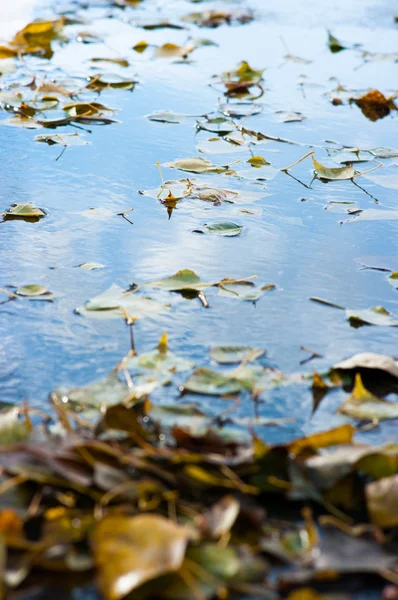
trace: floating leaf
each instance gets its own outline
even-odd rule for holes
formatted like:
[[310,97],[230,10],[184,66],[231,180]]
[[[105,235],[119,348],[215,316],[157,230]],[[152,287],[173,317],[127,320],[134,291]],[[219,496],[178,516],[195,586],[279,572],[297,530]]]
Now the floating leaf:
[[366,352],[364,353],[357,354],[350,358],[333,365],[333,370],[340,372],[356,372],[359,370],[364,371],[375,371],[379,380],[383,373],[385,373],[398,380],[398,363],[393,357],[375,353]]
[[352,166],[348,166],[336,168],[329,168],[324,166],[320,163],[312,156],[313,163],[316,174],[320,179],[331,180],[342,180],[351,179],[355,174],[355,170]]
[[159,58],[185,58],[196,49],[193,44],[188,44],[184,46],[180,46],[173,43],[167,43],[155,49],[155,56]]
[[277,112],[275,114],[280,122],[288,123],[293,122],[300,122],[304,120],[305,118],[303,114],[299,112],[275,111]]
[[20,203],[16,204],[12,204],[10,208],[4,214],[4,219],[17,219],[19,218],[27,220],[38,220],[43,217],[47,214],[43,209],[37,207],[31,203]]
[[133,292],[126,291],[114,284],[100,295],[89,301],[83,306],[77,309],[76,312],[88,317],[104,319],[125,318],[127,316],[133,319],[149,317],[153,317],[164,312],[168,309],[168,306],[146,297],[141,296]]
[[204,224],[199,228],[192,230],[196,233],[203,233],[222,236],[227,237],[233,237],[239,235],[243,229],[243,227],[233,222],[226,221],[224,222],[216,222],[209,224]]
[[97,525],[92,539],[94,555],[98,571],[100,589],[107,600],[120,600],[142,584],[167,573],[176,571],[181,567],[190,535],[189,528],[178,525],[160,515],[144,514],[131,517],[123,515],[112,515],[105,518]]
[[198,291],[196,292],[202,291],[211,286],[217,285],[216,282],[207,283],[202,281],[192,270],[186,269],[179,271],[172,276],[146,283],[140,285],[142,286],[153,287],[169,291]]
[[341,44],[336,37],[334,37],[329,31],[328,36],[328,44],[329,48],[332,53],[337,53],[347,48]]
[[99,91],[105,89],[117,89],[132,90],[138,82],[134,80],[128,80],[114,75],[108,79],[101,75],[97,75],[89,78],[89,82],[86,87],[90,89],[95,91]]
[[243,24],[251,22],[254,16],[250,13],[238,12],[233,13],[221,10],[218,11],[214,10],[205,10],[207,11],[191,13],[182,17],[182,20],[192,23],[200,27],[204,27],[215,28],[221,25],[226,24],[238,23]]
[[140,41],[131,48],[136,52],[140,54],[144,52],[148,47],[148,43],[145,41]]
[[346,309],[346,316],[352,326],[357,327],[363,325],[394,326],[398,326],[398,320],[394,319],[384,307],[375,307],[370,309],[354,310]]
[[112,373],[104,378],[79,388],[73,388],[61,387],[52,392],[52,396],[76,412],[86,411],[90,409],[101,410],[105,407],[122,404],[134,395],[133,390],[120,380],[115,373]]
[[5,403],[0,403],[0,445],[12,444],[16,444],[25,440],[28,438],[30,433],[26,423],[20,419],[21,410],[13,405]]
[[11,46],[15,48],[20,52],[24,54],[37,54],[48,59],[52,57],[53,53],[51,46],[52,41],[60,38],[60,34],[64,26],[64,18],[51,21],[35,21],[30,23],[17,33],[11,43]]
[[183,122],[186,116],[186,115],[174,113],[173,111],[167,110],[162,111],[157,111],[145,116],[148,120],[156,122],[165,123],[179,124]]
[[250,281],[233,281],[226,279],[219,283],[219,295],[230,298],[247,301],[255,302],[261,298],[265,292],[276,288],[273,284],[261,287],[262,288],[256,287],[254,283]]
[[219,110],[228,117],[233,118],[240,118],[250,116],[254,116],[260,114],[263,110],[263,105],[250,102],[237,102],[235,103],[223,103],[219,105]]
[[127,368],[131,369],[135,369],[139,368],[144,369],[166,371],[177,373],[192,369],[194,365],[192,362],[180,357],[169,351],[168,346],[167,334],[163,334],[160,340],[156,350],[148,353],[132,357],[127,364]]
[[48,290],[44,286],[36,284],[30,284],[32,285],[27,285],[16,288],[16,294],[23,296],[37,299],[48,300],[52,300],[53,294]]
[[271,164],[262,157],[260,156],[252,156],[247,162],[252,166],[256,168],[260,168],[264,166],[268,166]]
[[165,166],[189,172],[198,173],[222,173],[229,170],[229,166],[218,166],[214,165],[206,159],[197,157],[192,157],[194,158],[179,159],[165,164]]
[[114,110],[98,102],[71,102],[63,105],[63,110],[67,112],[71,117],[84,115],[89,116],[96,115],[102,111],[107,112],[114,112]]
[[99,58],[91,58],[90,60],[95,63],[102,62],[108,63],[115,64],[122,67],[127,67],[129,66],[129,62],[125,59],[117,58],[101,58],[97,57]]
[[210,350],[210,357],[217,362],[221,364],[230,364],[239,363],[243,361],[253,362],[265,354],[266,350],[244,346],[212,346]]
[[338,412],[355,419],[362,420],[373,420],[398,419],[398,403],[389,402],[381,399],[368,392],[363,385],[361,376],[358,372],[355,377],[355,384],[351,396],[339,407]]
[[77,267],[86,270],[97,270],[101,269],[105,267],[105,265],[99,263],[91,262],[88,262],[77,265]]
[[390,284],[397,289],[398,289],[398,272],[392,272],[388,279],[387,279]]
[[39,135],[35,136],[34,141],[41,143],[46,143],[50,146],[58,144],[66,147],[69,146],[83,146],[92,143],[82,138],[82,136],[77,133],[70,134],[66,133],[62,134],[47,134]]
[[149,31],[168,28],[178,30],[183,30],[184,28],[183,26],[178,24],[172,23],[168,21],[159,21],[136,21],[133,23],[137,26]]
[[379,90],[371,90],[363,96],[359,98],[353,98],[352,101],[360,108],[362,112],[369,120],[374,121],[381,119],[390,114],[391,110],[398,110],[391,98],[386,98]]
[[242,383],[236,379],[224,375],[205,368],[200,368],[195,371],[183,385],[184,391],[194,393],[206,395],[224,395],[233,394],[241,392],[244,387]]

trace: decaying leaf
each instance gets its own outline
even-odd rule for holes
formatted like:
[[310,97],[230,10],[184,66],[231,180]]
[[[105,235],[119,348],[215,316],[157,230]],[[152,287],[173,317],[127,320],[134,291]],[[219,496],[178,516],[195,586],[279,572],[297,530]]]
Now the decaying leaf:
[[41,285],[35,284],[31,284],[29,285],[25,285],[17,288],[15,293],[21,296],[35,299],[51,301],[53,300],[53,294],[45,287]]
[[329,31],[328,34],[328,44],[329,48],[332,53],[337,53],[343,50],[347,48],[341,44],[337,38],[333,36]]
[[362,112],[369,120],[374,121],[381,119],[390,114],[391,110],[397,110],[392,98],[386,98],[379,90],[372,90],[359,98],[353,98],[352,101],[360,108]]
[[393,326],[398,326],[398,320],[391,316],[391,315],[383,306],[378,306],[370,309],[356,310],[347,309],[346,314],[347,318],[352,326],[357,327],[364,325]]
[[45,143],[50,146],[58,144],[66,147],[69,146],[82,146],[90,144],[91,142],[85,140],[82,136],[77,133],[70,134],[66,133],[61,134],[46,134],[35,136],[34,141],[41,143]]
[[48,59],[53,56],[53,51],[51,47],[51,42],[56,39],[60,39],[60,35],[63,29],[65,21],[62,17],[61,19],[50,21],[35,21],[30,23],[17,33],[11,43],[11,46],[15,48],[23,54],[37,54],[42,57]]
[[351,179],[356,173],[354,168],[350,165],[343,167],[333,168],[329,168],[324,166],[320,163],[312,156],[313,163],[316,174],[320,179],[331,180],[342,180]]
[[390,528],[398,526],[398,513],[397,509],[398,493],[398,474],[394,476],[383,478],[378,481],[373,482],[366,485],[365,491],[368,509],[372,523],[380,527]]

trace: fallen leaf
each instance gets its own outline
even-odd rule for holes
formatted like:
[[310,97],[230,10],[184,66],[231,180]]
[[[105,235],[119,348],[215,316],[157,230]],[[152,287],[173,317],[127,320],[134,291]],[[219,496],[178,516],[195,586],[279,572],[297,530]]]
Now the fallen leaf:
[[155,49],[155,56],[159,58],[185,58],[195,50],[195,46],[192,44],[187,44],[184,46],[180,46],[173,43],[167,43]]
[[105,265],[99,263],[91,262],[88,262],[77,265],[77,267],[86,270],[96,270],[101,269],[105,267]]
[[374,121],[381,119],[390,114],[391,110],[398,110],[391,98],[386,98],[379,90],[371,90],[363,96],[359,98],[353,98],[352,101],[360,108],[362,112],[369,120]]
[[227,24],[229,25],[235,23],[243,24],[251,22],[254,18],[252,14],[248,12],[234,12],[236,13],[220,10],[218,11],[209,9],[203,12],[197,12],[191,13],[182,17],[182,20],[192,23],[200,27],[216,28],[223,24]]
[[179,124],[183,122],[186,116],[186,115],[174,113],[173,111],[167,110],[162,111],[157,111],[145,116],[148,120],[156,122],[165,123]]
[[338,412],[345,415],[358,420],[367,420],[376,421],[388,419],[398,419],[398,403],[390,402],[381,399],[375,396],[365,389],[362,382],[361,376],[358,372],[355,376],[355,384],[352,393],[348,399],[339,407]]
[[168,343],[167,334],[164,333],[160,339],[157,349],[151,352],[134,356],[126,363],[127,368],[132,369],[142,369],[168,371],[174,373],[184,372],[193,368],[194,367],[194,363],[178,356],[170,351],[168,347]]
[[247,346],[212,346],[210,350],[210,357],[217,362],[221,364],[230,364],[243,362],[253,362],[265,354],[267,352],[262,349],[254,348]]
[[34,141],[41,143],[45,143],[50,146],[58,144],[66,147],[69,146],[82,146],[90,144],[91,142],[84,140],[80,134],[76,133],[70,134],[65,133],[61,134],[47,134],[39,135],[35,136]]
[[341,44],[336,37],[334,37],[329,31],[328,33],[328,44],[329,48],[332,53],[337,53],[345,49],[347,48]]
[[48,290],[44,286],[35,284],[30,284],[32,285],[27,285],[16,288],[16,293],[20,296],[28,297],[37,299],[48,300],[53,300],[53,294]]
[[165,164],[165,166],[189,172],[198,173],[222,173],[229,170],[229,166],[218,166],[214,165],[206,159],[197,157],[192,157],[194,158],[179,159]]
[[161,516],[149,514],[143,514],[131,517],[122,515],[108,516],[97,524],[92,539],[94,556],[98,571],[100,589],[107,600],[120,600],[144,583],[167,573],[178,571],[182,564],[185,555],[186,547],[191,535],[189,528],[179,525]]
[[329,168],[324,166],[320,163],[312,156],[313,165],[317,176],[321,179],[330,180],[343,180],[350,179],[356,174],[355,169],[350,165],[343,167],[333,168]]
[[168,306],[146,297],[141,296],[133,292],[126,291],[114,284],[100,295],[89,301],[83,306],[76,309],[77,313],[88,317],[104,319],[126,318],[126,311],[128,316],[134,319],[149,317],[153,317],[166,311]]
[[398,514],[397,510],[398,492],[398,474],[394,476],[383,478],[378,481],[368,483],[365,488],[366,501],[371,520],[376,526],[384,528],[398,527]]
[[357,327],[363,325],[394,326],[398,326],[398,320],[394,319],[384,307],[375,307],[370,309],[356,310],[346,309],[346,316],[352,326]]
[[214,235],[218,235],[224,237],[234,237],[239,235],[242,231],[243,227],[233,222],[226,221],[224,222],[216,222],[208,224],[203,224],[200,228],[196,228],[193,232],[197,233],[201,233]]
[[125,59],[117,58],[101,58],[97,57],[99,58],[91,58],[90,61],[95,63],[102,62],[108,63],[115,64],[122,67],[127,67],[129,66],[129,62]]
[[36,221],[43,217],[45,217],[47,213],[42,209],[37,207],[31,203],[20,203],[16,204],[12,204],[9,209],[3,214],[4,220],[17,219],[19,218],[27,220],[34,220]]

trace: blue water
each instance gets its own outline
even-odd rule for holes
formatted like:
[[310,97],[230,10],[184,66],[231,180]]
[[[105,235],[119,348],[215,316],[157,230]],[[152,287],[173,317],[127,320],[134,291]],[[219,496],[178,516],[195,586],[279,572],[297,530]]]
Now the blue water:
[[[396,192],[364,178],[355,179],[378,203],[350,181],[323,183],[316,179],[309,190],[283,172],[267,183],[253,183],[215,175],[201,176],[218,187],[234,187],[263,192],[265,197],[245,207],[256,211],[255,215],[237,211],[238,205],[213,206],[199,200],[181,202],[169,221],[165,207],[157,200],[139,195],[139,190],[157,187],[161,183],[156,163],[197,155],[196,144],[213,136],[205,131],[195,135],[195,118],[175,126],[147,121],[146,114],[162,109],[199,116],[217,110],[223,87],[209,87],[213,75],[232,69],[244,58],[255,68],[265,68],[263,112],[244,121],[248,128],[310,145],[334,147],[325,139],[364,149],[397,145],[396,113],[375,122],[368,121],[356,106],[333,106],[325,95],[339,83],[350,89],[378,88],[388,96],[397,80],[398,64],[386,61],[363,64],[358,47],[332,54],[326,45],[328,29],[348,46],[361,43],[364,51],[393,52],[398,50],[398,27],[394,23],[391,3],[384,0],[334,0],[297,2],[285,0],[277,2],[219,3],[160,2],[146,0],[139,9],[114,10],[97,1],[90,10],[78,9],[76,13],[89,19],[87,24],[66,28],[70,35],[86,29],[106,38],[106,44],[58,44],[51,68],[39,58],[27,59],[31,74],[64,77],[100,72],[84,61],[91,56],[122,56],[131,62],[127,69],[107,65],[106,69],[140,81],[133,91],[112,90],[101,93],[99,101],[120,110],[115,116],[121,123],[95,128],[84,136],[90,146],[67,148],[59,160],[60,147],[34,143],[33,137],[44,132],[8,127],[0,128],[0,210],[5,210],[12,202],[34,202],[49,214],[37,224],[11,220],[0,226],[0,287],[40,283],[60,296],[55,302],[13,301],[0,306],[0,400],[20,403],[26,397],[32,406],[47,407],[49,392],[60,385],[81,386],[106,375],[129,350],[129,331],[124,322],[86,320],[73,311],[115,282],[126,289],[132,281],[151,281],[189,267],[204,279],[240,278],[257,274],[259,283],[274,283],[278,289],[267,293],[256,305],[207,293],[210,309],[174,294],[153,291],[152,298],[171,303],[171,311],[152,320],[139,320],[135,326],[136,349],[141,353],[153,349],[163,331],[168,332],[171,349],[203,366],[217,367],[209,361],[209,346],[214,343],[244,344],[267,348],[265,363],[289,373],[328,369],[335,362],[361,351],[397,355],[398,329],[382,327],[350,328],[343,312],[309,302],[312,295],[355,309],[381,305],[398,315],[398,292],[386,282],[387,273],[360,269],[360,262],[398,270],[398,221],[341,222],[350,218],[332,202],[350,201],[360,208],[396,209]],[[311,392],[301,385],[264,392],[258,413],[266,418],[295,417],[295,423],[258,429],[266,440],[279,441],[342,423],[345,419],[333,413],[346,395],[338,391],[327,396],[313,417]],[[179,15],[216,6],[237,9],[253,7],[256,18],[251,24],[214,29],[162,30],[150,32],[128,25],[128,19],[168,17],[175,22]],[[151,43],[184,43],[188,36],[210,38],[220,45],[197,48],[189,65],[153,58],[153,48],[140,55],[128,49],[141,40]],[[257,146],[254,150],[279,169],[290,164],[312,148],[273,142]],[[241,236],[233,238],[198,235],[191,231],[210,220],[233,220],[244,226]],[[47,2],[37,7],[37,17],[50,18],[79,3]],[[397,434],[392,421],[365,435],[367,440],[379,443]],[[160,402],[176,401],[183,375],[154,396]],[[250,158],[248,152],[205,156],[218,165]],[[290,173],[308,185],[312,178],[312,164],[307,159]],[[300,111],[307,117],[303,122],[279,123],[274,112]],[[187,396],[215,412],[226,409],[226,400]],[[110,210],[107,220],[92,220],[78,213],[93,207]],[[286,51],[281,36],[292,54],[314,61],[307,65],[283,60]],[[306,365],[299,364],[307,355],[299,349],[303,345],[324,356]],[[236,415],[252,416],[254,409],[251,399],[244,397]],[[107,265],[103,270],[85,271],[73,267],[88,261]],[[385,161],[375,176],[398,171],[393,159]],[[181,179],[185,174],[163,166],[165,179]],[[132,226],[116,213],[131,208]],[[315,149],[321,163],[329,160],[325,149]],[[363,163],[358,170],[366,170],[377,163]],[[57,133],[77,131],[69,127],[57,129]]]

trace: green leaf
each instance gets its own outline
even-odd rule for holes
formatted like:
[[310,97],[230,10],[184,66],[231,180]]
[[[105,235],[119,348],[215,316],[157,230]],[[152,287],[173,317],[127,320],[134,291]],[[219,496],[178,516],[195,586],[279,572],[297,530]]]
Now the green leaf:
[[392,272],[388,279],[387,279],[390,284],[397,289],[398,289],[398,272]]
[[0,445],[13,444],[26,440],[29,436],[29,432],[26,423],[20,420],[20,409],[10,404],[0,402]]
[[187,544],[191,534],[189,528],[181,526],[161,516],[149,514],[144,514],[132,517],[123,515],[108,516],[98,523],[92,539],[94,556],[98,572],[100,589],[106,600],[120,600],[144,583],[167,573],[174,572],[181,567],[185,554]]
[[106,407],[124,403],[132,394],[132,390],[124,383],[120,380],[116,374],[112,373],[102,379],[78,388],[59,387],[52,393],[58,400],[72,409],[77,412],[85,411],[91,409],[100,410]]
[[86,303],[84,306],[76,309],[76,312],[87,317],[108,319],[121,318],[126,318],[126,310],[128,316],[134,319],[149,317],[153,317],[166,311],[169,307],[149,298],[141,296],[133,292],[126,291],[114,284],[104,292]]
[[146,116],[147,119],[151,121],[163,123],[180,124],[185,120],[186,116],[187,115],[175,113],[169,110],[162,111],[156,111]]
[[179,271],[172,276],[139,285],[149,287],[153,287],[164,290],[171,291],[182,291],[186,290],[200,291],[217,284],[217,282],[205,283],[198,277],[194,271],[187,269]]
[[200,228],[193,230],[196,233],[201,233],[217,235],[227,237],[233,237],[239,235],[243,229],[243,227],[233,222],[227,221],[225,222],[216,222],[209,224],[205,224]]
[[254,348],[247,346],[212,346],[210,350],[210,355],[212,359],[221,364],[228,364],[239,363],[243,361],[248,361],[253,362],[265,354],[266,351],[262,349]]

